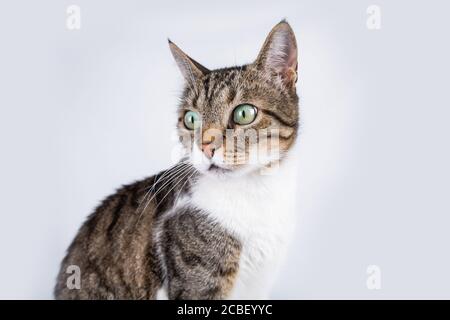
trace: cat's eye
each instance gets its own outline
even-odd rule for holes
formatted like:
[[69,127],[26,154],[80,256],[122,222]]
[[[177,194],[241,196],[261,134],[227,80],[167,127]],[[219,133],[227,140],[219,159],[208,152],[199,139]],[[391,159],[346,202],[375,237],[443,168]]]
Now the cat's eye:
[[251,123],[255,120],[257,113],[257,108],[249,104],[243,104],[236,107],[233,112],[233,121],[237,124],[242,125],[246,125]]
[[187,129],[193,130],[199,127],[200,125],[200,117],[198,113],[193,111],[187,111],[184,116],[184,125],[185,125]]

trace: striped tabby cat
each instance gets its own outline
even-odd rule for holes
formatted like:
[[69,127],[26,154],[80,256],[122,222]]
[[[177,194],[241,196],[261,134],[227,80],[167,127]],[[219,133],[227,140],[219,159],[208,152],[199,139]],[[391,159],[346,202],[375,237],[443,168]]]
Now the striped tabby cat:
[[[298,127],[298,99],[295,86],[297,79],[297,47],[294,34],[287,21],[281,21],[270,32],[255,62],[244,66],[209,70],[191,58],[169,41],[171,51],[185,79],[185,87],[179,108],[177,125],[181,143],[187,155],[171,168],[147,179],[124,186],[111,196],[107,197],[83,225],[70,246],[62,263],[55,290],[55,298],[60,299],[258,299],[267,298],[290,236],[294,219],[295,158],[293,149]],[[68,284],[71,280],[70,266],[76,266],[80,272],[80,288],[74,288]]]

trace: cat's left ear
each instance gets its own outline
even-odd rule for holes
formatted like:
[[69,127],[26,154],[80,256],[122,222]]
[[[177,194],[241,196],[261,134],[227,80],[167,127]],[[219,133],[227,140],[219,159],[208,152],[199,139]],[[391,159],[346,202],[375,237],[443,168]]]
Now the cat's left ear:
[[198,80],[205,75],[210,72],[208,69],[190,57],[185,53],[176,45],[172,41],[168,40],[170,49],[175,60],[178,66],[186,81],[193,84]]
[[295,35],[289,24],[284,19],[274,27],[268,35],[258,56],[255,62],[255,64],[259,69],[276,76],[280,76],[284,84],[291,89],[295,89],[295,84],[297,81],[297,76],[298,62],[297,57],[298,53]]

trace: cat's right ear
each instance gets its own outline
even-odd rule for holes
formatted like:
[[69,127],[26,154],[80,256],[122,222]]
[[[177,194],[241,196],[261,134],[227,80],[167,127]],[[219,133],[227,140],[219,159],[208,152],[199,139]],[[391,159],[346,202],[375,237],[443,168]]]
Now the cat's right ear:
[[209,70],[183,52],[182,50],[169,39],[169,46],[173,56],[178,66],[186,81],[195,85],[196,81],[211,71]]
[[295,84],[297,80],[298,59],[297,57],[298,53],[295,35],[294,32],[288,23],[284,20],[283,20],[273,28],[267,37],[255,63],[256,66],[268,74],[272,74],[280,77],[284,83],[288,88],[295,89]]

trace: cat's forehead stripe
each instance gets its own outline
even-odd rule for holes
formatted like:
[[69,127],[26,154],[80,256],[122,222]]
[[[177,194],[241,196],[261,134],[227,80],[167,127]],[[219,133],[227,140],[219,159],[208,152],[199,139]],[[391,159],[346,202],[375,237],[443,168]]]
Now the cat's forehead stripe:
[[228,93],[230,87],[237,86],[236,80],[238,73],[238,69],[224,69],[226,70],[221,69],[221,70],[211,72],[207,77],[204,82],[205,94],[205,100],[210,106],[214,99],[220,97],[224,97],[220,95],[225,89]]

